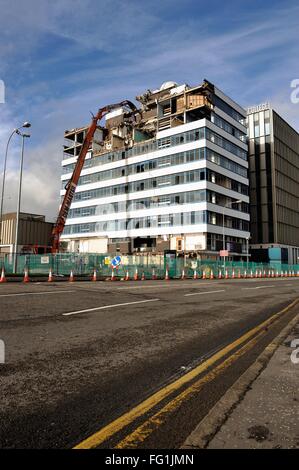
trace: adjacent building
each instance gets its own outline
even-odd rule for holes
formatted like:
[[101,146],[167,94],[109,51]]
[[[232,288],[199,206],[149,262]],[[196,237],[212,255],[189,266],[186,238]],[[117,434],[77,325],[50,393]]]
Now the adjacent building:
[[[228,249],[232,257],[239,260],[246,256],[246,248],[249,237],[249,191],[246,116],[244,109],[207,80],[195,87],[166,82],[157,90],[149,90],[136,98],[141,105],[137,113],[121,108],[106,115],[105,125],[99,126],[93,143],[87,156],[61,241],[67,242],[69,251],[114,253],[118,251],[123,253],[146,252],[162,253],[169,249],[184,251],[205,257],[219,257],[219,250]],[[66,141],[62,166],[62,180],[61,197],[65,194],[64,186],[70,178],[86,132],[85,127],[65,132]]]
[[299,254],[299,134],[274,110],[266,103],[259,106],[248,109],[249,164],[250,170],[251,245],[252,260],[268,262],[278,262],[294,264],[298,264]]
[[[43,253],[49,251],[51,243],[51,233],[53,228],[53,224],[45,221],[45,216],[41,215],[25,213],[20,213],[19,217],[18,238],[18,243],[17,252],[22,253]],[[0,253],[13,253],[15,247],[16,225],[16,212],[4,214],[3,216],[0,233]]]

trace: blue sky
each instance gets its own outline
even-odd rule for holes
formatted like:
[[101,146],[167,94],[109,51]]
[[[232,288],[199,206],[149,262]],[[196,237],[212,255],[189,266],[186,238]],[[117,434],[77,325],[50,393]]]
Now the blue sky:
[[[297,1],[243,1],[159,0],[108,0],[1,0],[0,23],[0,78],[6,85],[6,104],[0,104],[0,145],[1,165],[7,137],[10,131],[25,120],[32,121],[31,138],[27,145],[22,210],[44,213],[52,220],[58,209],[61,161],[64,130],[89,122],[89,111],[96,111],[98,107],[124,98],[132,99],[146,89],[159,87],[162,82],[168,80],[195,85],[207,78],[245,107],[269,100],[273,106],[299,130],[299,106],[290,102],[291,81],[299,77],[298,47],[299,31],[299,5]],[[8,184],[6,194],[6,210],[14,210],[20,140],[15,137],[9,156]]]

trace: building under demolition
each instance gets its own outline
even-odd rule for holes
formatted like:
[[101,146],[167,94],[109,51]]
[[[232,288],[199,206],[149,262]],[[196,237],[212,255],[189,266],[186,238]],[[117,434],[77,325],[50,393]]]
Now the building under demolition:
[[[246,111],[211,83],[205,80],[201,85],[195,87],[166,82],[157,90],[149,90],[136,98],[140,107],[134,110],[123,107],[106,114],[104,125],[99,125],[84,164],[61,240],[67,243],[69,251],[112,253],[119,252],[123,253],[146,252],[161,253],[168,249],[184,251],[209,257],[217,257],[221,249],[227,249],[236,259],[246,256],[246,247],[249,236],[249,190],[246,133]],[[65,132],[64,157],[62,163],[62,179],[61,198],[65,193],[65,185],[70,178],[82,145],[87,128],[83,127]]]

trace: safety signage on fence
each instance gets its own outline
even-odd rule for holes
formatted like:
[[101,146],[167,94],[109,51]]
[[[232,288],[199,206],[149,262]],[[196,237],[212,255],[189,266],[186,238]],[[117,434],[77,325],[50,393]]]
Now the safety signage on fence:
[[120,265],[121,263],[121,258],[120,256],[116,256],[111,262],[111,264],[114,268]]

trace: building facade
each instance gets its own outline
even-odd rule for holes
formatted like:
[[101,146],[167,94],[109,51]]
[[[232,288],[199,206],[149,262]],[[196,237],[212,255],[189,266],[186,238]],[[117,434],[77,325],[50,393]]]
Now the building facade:
[[[51,235],[53,227],[53,224],[45,221],[45,216],[41,215],[25,213],[20,213],[18,231],[18,244],[17,251],[21,253],[43,253],[48,251],[51,244]],[[0,253],[13,253],[15,248],[16,226],[16,212],[3,214],[3,219],[1,225],[0,236],[1,234],[0,243]]]
[[[246,255],[246,248],[249,237],[249,182],[248,175],[246,113],[241,107],[207,80],[195,88],[166,81],[158,90],[148,91],[137,98],[141,107],[135,114],[122,108],[106,115],[105,127],[99,126],[92,146],[86,159],[61,240],[67,243],[69,251],[115,253],[153,252],[162,253],[168,249],[187,252],[206,257],[217,257],[223,248],[228,249],[232,257],[239,259]],[[65,193],[64,186],[70,178],[87,128],[82,128],[65,132],[66,143],[62,167],[62,179],[61,198]]]
[[267,262],[275,262],[280,261],[284,263],[298,264],[299,250],[299,134],[266,103],[259,106],[248,109],[249,164],[250,172],[251,241],[251,247],[252,259]]

